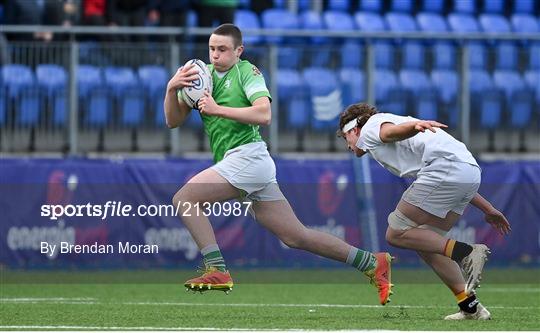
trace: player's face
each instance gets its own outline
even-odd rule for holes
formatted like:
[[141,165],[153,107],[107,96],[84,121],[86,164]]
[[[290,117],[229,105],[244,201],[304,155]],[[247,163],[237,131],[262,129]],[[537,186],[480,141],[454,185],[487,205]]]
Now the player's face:
[[356,144],[358,140],[360,133],[360,128],[356,127],[352,129],[345,133],[345,137],[344,137],[347,144],[348,149],[352,152],[358,157],[362,156],[365,152],[357,147]]
[[211,34],[209,41],[209,55],[210,61],[214,66],[217,71],[223,72],[228,70],[238,62],[241,54],[243,50],[243,45],[235,48],[234,45],[233,38],[230,36],[226,36]]

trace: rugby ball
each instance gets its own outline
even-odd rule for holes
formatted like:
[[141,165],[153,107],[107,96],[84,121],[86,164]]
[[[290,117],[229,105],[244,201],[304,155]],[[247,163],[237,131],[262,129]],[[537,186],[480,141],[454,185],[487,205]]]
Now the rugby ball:
[[212,95],[213,86],[211,74],[209,70],[207,65],[202,61],[198,59],[190,59],[184,66],[194,64],[196,69],[200,72],[197,74],[198,78],[193,81],[193,86],[185,87],[181,89],[181,96],[184,102],[190,107],[196,109],[198,108],[197,105],[200,98],[204,96],[204,92],[207,91]]

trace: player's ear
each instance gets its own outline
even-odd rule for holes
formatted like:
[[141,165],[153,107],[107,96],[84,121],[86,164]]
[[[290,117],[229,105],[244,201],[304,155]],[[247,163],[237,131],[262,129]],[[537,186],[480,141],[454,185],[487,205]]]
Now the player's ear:
[[239,58],[240,57],[244,50],[244,46],[242,45],[240,45],[236,50],[236,56]]

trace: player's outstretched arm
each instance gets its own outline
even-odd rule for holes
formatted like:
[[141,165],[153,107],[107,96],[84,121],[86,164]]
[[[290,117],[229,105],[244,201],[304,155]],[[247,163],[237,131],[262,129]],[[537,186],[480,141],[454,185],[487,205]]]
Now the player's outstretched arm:
[[174,76],[169,81],[167,85],[165,98],[164,99],[164,110],[166,123],[169,128],[175,128],[182,124],[188,116],[191,109],[183,100],[177,97],[177,90],[187,86],[192,85],[192,81],[197,79],[197,69],[195,69],[193,64],[178,69]]
[[502,235],[508,234],[511,230],[510,224],[504,215],[499,211],[487,200],[477,193],[470,203],[482,211],[485,215],[485,220]]
[[200,112],[204,114],[218,116],[247,124],[258,125],[269,125],[271,121],[271,105],[268,97],[264,96],[257,98],[250,107],[242,107],[240,108],[228,107],[217,105],[212,96],[207,91],[204,96],[200,99],[198,104]]
[[403,123],[398,125],[391,123],[382,123],[379,135],[382,142],[389,143],[404,140],[409,138],[415,135],[420,132],[424,133],[427,129],[435,133],[437,128],[446,128],[447,125],[440,123],[436,121],[426,120],[420,120],[416,121],[412,121]]

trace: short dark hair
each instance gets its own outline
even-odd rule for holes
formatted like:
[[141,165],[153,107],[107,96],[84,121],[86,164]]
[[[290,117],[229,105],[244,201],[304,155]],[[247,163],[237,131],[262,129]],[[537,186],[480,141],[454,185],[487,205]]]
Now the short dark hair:
[[357,120],[357,126],[360,127],[364,126],[371,116],[379,112],[375,106],[365,103],[357,103],[348,106],[345,111],[340,114],[339,121],[339,127],[336,133],[338,137],[344,137],[343,128],[347,123],[356,118]]
[[212,34],[223,36],[228,36],[232,37],[234,46],[235,48],[241,46],[243,43],[241,30],[235,25],[230,23],[226,23],[219,26],[214,30]]

